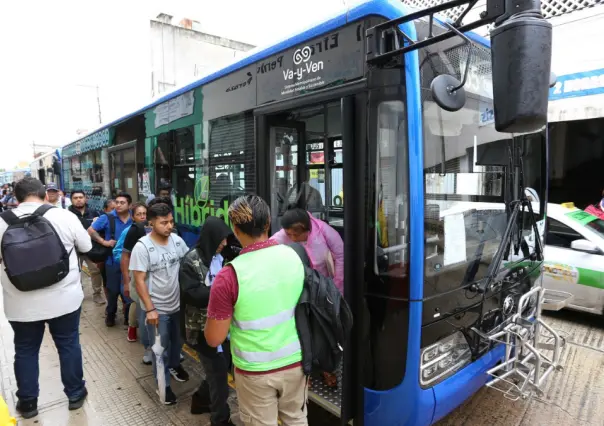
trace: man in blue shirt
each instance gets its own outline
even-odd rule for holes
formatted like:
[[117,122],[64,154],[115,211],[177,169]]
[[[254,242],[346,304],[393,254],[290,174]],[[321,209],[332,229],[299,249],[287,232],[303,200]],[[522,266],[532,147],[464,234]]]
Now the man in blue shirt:
[[[102,216],[94,222],[88,230],[92,240],[106,247],[114,247],[121,235],[132,223],[132,219],[130,213],[130,206],[132,202],[132,197],[128,194],[124,192],[118,194],[115,200],[116,209],[107,214]],[[126,309],[124,313],[126,322],[128,317],[128,311],[131,301],[123,292],[122,276],[120,266],[120,262],[115,260],[111,254],[107,259],[105,263],[107,293],[108,293],[106,316],[105,322],[107,327],[113,327],[115,324],[115,318],[117,311],[117,302],[120,295],[126,304]],[[111,215],[115,223],[115,234],[111,236],[111,225],[109,215]],[[104,238],[99,235],[100,231],[104,231]]]

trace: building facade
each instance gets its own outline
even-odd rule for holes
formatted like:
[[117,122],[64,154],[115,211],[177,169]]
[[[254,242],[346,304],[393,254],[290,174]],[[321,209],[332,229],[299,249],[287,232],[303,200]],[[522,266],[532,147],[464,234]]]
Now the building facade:
[[177,25],[173,24],[173,16],[161,13],[156,19],[150,21],[151,71],[152,95],[156,96],[189,82],[219,68],[223,67],[244,55],[248,51],[254,48],[252,45],[209,34],[202,32],[199,22],[184,18]]

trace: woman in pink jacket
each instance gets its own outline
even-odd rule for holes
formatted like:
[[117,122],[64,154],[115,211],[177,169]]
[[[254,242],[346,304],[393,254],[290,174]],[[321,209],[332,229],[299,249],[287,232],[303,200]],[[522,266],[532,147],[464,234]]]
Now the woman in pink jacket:
[[281,220],[282,229],[270,238],[281,244],[287,244],[293,242],[301,243],[305,248],[315,269],[325,276],[331,277],[339,290],[343,295],[344,263],[344,245],[339,233],[326,223],[314,217],[302,208],[293,208],[286,211]]

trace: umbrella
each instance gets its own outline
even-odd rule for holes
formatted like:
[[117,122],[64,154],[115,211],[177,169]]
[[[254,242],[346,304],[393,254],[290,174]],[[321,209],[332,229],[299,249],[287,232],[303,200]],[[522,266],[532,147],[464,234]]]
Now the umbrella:
[[165,367],[164,363],[163,354],[165,349],[162,347],[160,335],[158,330],[156,326],[155,332],[155,342],[152,347],[152,350],[155,355],[156,365],[156,375],[158,386],[158,391],[161,403],[165,403],[166,399],[165,390],[166,392]]

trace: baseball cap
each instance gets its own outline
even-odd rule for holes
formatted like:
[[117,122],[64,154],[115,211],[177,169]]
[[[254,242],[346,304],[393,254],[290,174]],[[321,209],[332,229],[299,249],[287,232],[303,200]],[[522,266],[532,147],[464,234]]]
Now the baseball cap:
[[57,185],[54,183],[50,183],[46,185],[46,190],[49,191],[58,191]]

